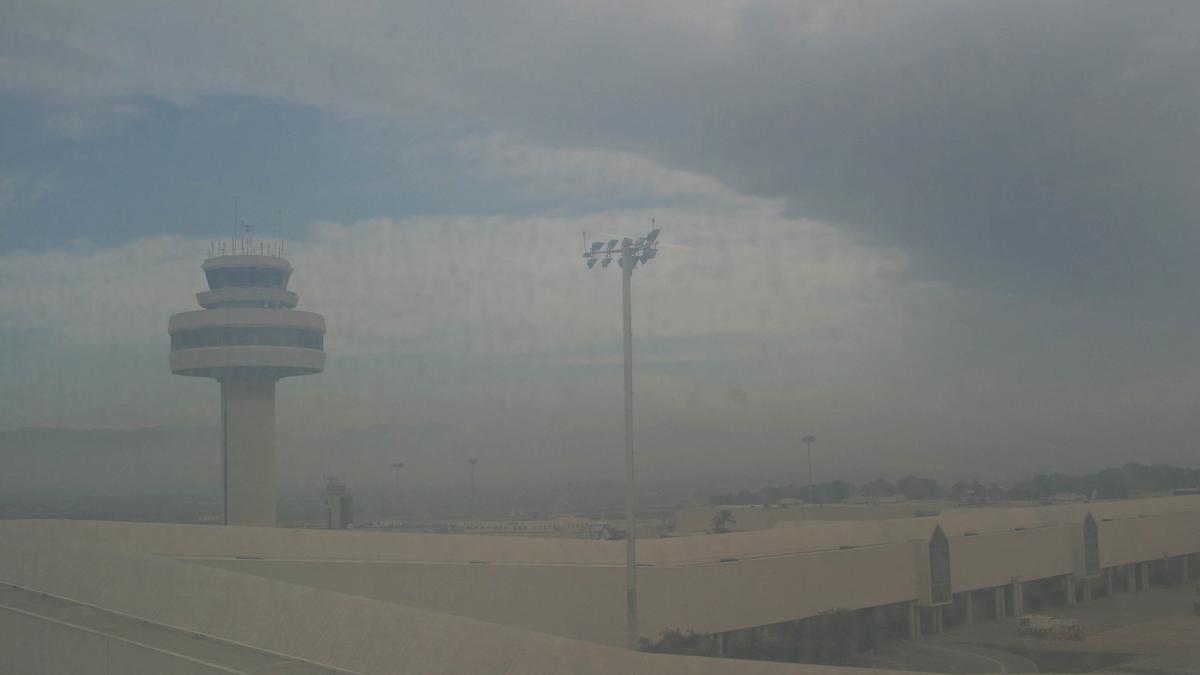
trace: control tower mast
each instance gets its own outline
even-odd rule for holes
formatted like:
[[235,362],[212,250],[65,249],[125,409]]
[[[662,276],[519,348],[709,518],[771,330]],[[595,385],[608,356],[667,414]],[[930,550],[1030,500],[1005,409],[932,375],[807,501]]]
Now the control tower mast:
[[275,453],[275,382],[281,378],[322,372],[325,359],[323,348],[325,321],[320,314],[295,310],[299,296],[286,288],[293,268],[280,254],[280,245],[250,240],[248,230],[232,242],[222,242],[202,265],[210,289],[196,294],[201,310],[178,313],[170,318],[168,331],[171,337],[170,364],[173,374],[215,378],[221,387],[223,506],[225,525],[276,526],[277,496]]

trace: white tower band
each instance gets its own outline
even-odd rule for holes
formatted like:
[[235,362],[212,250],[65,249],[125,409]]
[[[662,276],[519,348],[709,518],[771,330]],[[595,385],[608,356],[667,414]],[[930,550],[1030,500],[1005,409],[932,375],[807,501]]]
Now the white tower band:
[[168,323],[171,340],[170,365],[174,374],[215,378],[221,385],[223,505],[225,525],[276,526],[277,493],[275,455],[275,382],[283,377],[321,373],[325,359],[323,348],[325,321],[320,314],[295,310],[299,296],[286,288],[292,269],[288,261],[260,244],[257,250],[247,237],[234,242],[228,253],[206,259],[202,266],[210,289],[196,294],[202,309],[173,315]]

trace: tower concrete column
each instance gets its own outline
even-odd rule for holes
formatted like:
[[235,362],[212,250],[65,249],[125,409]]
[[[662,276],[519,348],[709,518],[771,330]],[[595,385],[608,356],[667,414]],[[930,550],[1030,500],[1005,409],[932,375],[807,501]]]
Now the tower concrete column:
[[921,637],[922,631],[919,608],[915,602],[911,602],[908,606],[908,626],[910,639],[916,639]]
[[1147,561],[1139,564],[1139,566],[1140,590],[1145,591],[1150,589],[1150,565]]
[[1114,593],[1114,579],[1115,573],[1114,568],[1110,567],[1105,569],[1105,591],[1106,597],[1112,597]]
[[1075,574],[1065,574],[1066,596],[1066,605],[1072,605],[1076,604],[1076,591]]
[[1082,590],[1083,602],[1087,603],[1092,600],[1092,593],[1093,579],[1089,578],[1084,578],[1082,581]]
[[964,620],[967,625],[972,625],[974,621],[974,613],[973,604],[974,591],[966,591],[964,595]]
[[1124,566],[1126,577],[1126,592],[1136,592],[1139,573],[1137,564],[1129,564]]
[[998,586],[993,589],[994,597],[995,619],[1000,620],[1006,618],[1005,586]]
[[230,378],[221,381],[221,390],[223,433],[222,467],[225,505],[225,524],[275,527],[277,496],[275,448],[275,380],[271,378]]
[[1024,609],[1023,604],[1024,598],[1023,583],[1018,579],[1014,578],[1011,583],[1012,587],[1013,603],[1013,614],[1018,617],[1024,614]]

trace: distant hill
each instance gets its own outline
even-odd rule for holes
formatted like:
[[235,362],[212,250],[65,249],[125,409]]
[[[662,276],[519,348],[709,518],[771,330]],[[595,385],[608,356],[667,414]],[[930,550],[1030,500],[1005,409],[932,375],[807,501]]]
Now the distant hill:
[[[432,488],[463,485],[467,479],[466,457],[478,455],[480,482],[512,485],[559,484],[565,481],[623,481],[624,472],[623,437],[619,428],[599,432],[515,427],[465,431],[442,424],[389,423],[334,431],[321,435],[277,434],[277,459],[281,489],[318,490],[325,475],[336,475],[358,489],[391,485],[391,463],[403,460],[410,480]],[[81,495],[106,495],[177,490],[220,490],[220,432],[214,427],[151,427],[127,430],[34,428],[0,431],[0,495],[69,493]],[[701,481],[760,480],[775,474],[780,466],[797,473],[800,466],[787,451],[778,465],[746,466],[733,460],[744,447],[770,448],[779,441],[750,434],[653,422],[637,429],[638,476],[646,482],[669,482],[679,485]]]
[[[107,496],[178,491],[201,492],[220,490],[220,433],[218,428],[149,427],[128,430],[31,428],[0,431],[0,496]],[[277,457],[281,486],[312,485],[331,473],[355,482],[377,483],[390,477],[389,464],[400,459],[418,464],[446,465],[451,461],[444,453],[450,430],[438,425],[415,426],[398,424],[367,427],[312,438],[279,433],[277,440]]]
[[461,443],[455,442],[450,427],[438,424],[412,425],[396,423],[341,430],[322,436],[295,436],[281,435],[278,439],[280,479],[283,484],[301,484],[310,485],[328,475],[336,475],[355,485],[390,483],[392,474],[390,464],[402,460],[413,470],[419,471],[425,480],[443,481],[453,469],[459,469],[458,457],[466,452],[459,450]]
[[151,427],[126,430],[81,430],[50,428],[25,428],[0,432],[0,493],[12,496],[71,494],[90,496],[178,490],[201,491],[218,485],[220,473],[219,431],[214,428]]

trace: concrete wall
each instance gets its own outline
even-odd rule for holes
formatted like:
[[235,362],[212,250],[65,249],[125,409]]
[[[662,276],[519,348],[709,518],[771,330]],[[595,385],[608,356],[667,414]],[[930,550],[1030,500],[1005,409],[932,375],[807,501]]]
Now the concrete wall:
[[1030,530],[996,532],[974,536],[950,537],[951,586],[954,593],[998,586],[1009,583],[1013,578],[1028,580],[1067,574],[1074,571],[1073,540],[1082,535],[1078,527],[1047,527]]
[[914,599],[912,554],[909,545],[888,545],[826,552],[686,566],[642,568],[639,573],[643,633],[655,634],[662,629],[671,627],[709,632],[720,632],[796,619],[839,608],[853,609]]
[[940,510],[943,506],[942,501],[910,501],[894,504],[884,504],[876,506],[862,505],[831,504],[764,508],[755,506],[715,506],[697,507],[680,510],[675,515],[676,530],[688,532],[703,532],[709,530],[713,516],[721,510],[730,510],[736,520],[727,527],[732,531],[749,531],[767,529],[784,522],[847,521],[869,521],[885,519],[914,517],[917,513]]
[[[131,554],[107,545],[90,544],[34,527],[10,530],[0,521],[0,582],[13,584],[169,626],[359,673],[434,672],[513,674],[536,673],[649,673],[702,675],[739,674],[880,675],[880,671],[646,654],[438,613],[141,554]],[[6,636],[1,656],[15,664],[50,673],[95,672],[94,667],[74,667],[92,646],[71,647],[73,635],[11,619],[12,635],[24,637],[20,642]],[[122,673],[139,672],[141,655],[119,652],[112,662]],[[62,661],[51,663],[38,661],[51,650],[63,652]],[[174,664],[145,662],[168,674]]]
[[[720,560],[725,557],[748,558],[838,548],[846,545],[863,546],[929,539],[934,527],[940,525],[950,538],[969,533],[983,534],[1010,532],[1019,527],[1033,533],[1047,526],[1080,525],[1089,509],[1100,525],[1102,557],[1120,561],[1158,549],[1145,559],[1158,559],[1164,551],[1161,542],[1169,539],[1200,553],[1198,536],[1177,523],[1196,522],[1195,530],[1200,532],[1200,497],[1189,496],[1035,508],[967,508],[947,511],[938,517],[834,522],[787,522],[769,530],[721,535],[702,535],[638,542],[639,561],[661,565]],[[262,555],[280,558],[325,558],[369,560],[448,561],[486,560],[492,562],[607,564],[623,563],[623,542],[468,535],[440,535],[286,529],[229,528],[167,524],[52,521],[6,521],[5,527],[53,528],[93,541],[120,542],[129,549],[174,556],[241,556]],[[1132,517],[1138,525],[1123,528],[1112,524]]]
[[271,527],[276,525],[277,501],[275,407],[275,381],[272,377],[226,379],[220,382],[223,433],[223,474],[226,524]]
[[483,564],[270,560],[205,559],[192,561],[198,564],[427,609],[568,637],[613,645],[624,645],[624,569],[616,566],[572,566]]
[[[126,555],[174,557],[189,563],[160,562],[224,575],[222,584],[252,577],[224,573],[232,569],[297,584],[301,591],[323,588],[417,608],[488,621],[612,645],[623,643],[622,542],[500,537],[315,531],[150,524],[0,521],[0,556],[7,550],[6,540],[29,541],[59,540],[123,550]],[[721,633],[802,618],[837,608],[851,609],[928,599],[928,540],[943,517],[868,522],[806,523],[760,531],[639,542],[641,633],[648,638],[667,628]],[[1200,514],[1194,500],[1177,499],[1048,508],[1043,514],[1011,509],[948,516],[952,591],[956,593],[1082,572],[1082,520],[1090,507],[1113,516],[1097,515],[1101,564],[1104,568],[1200,551]],[[133,583],[127,589],[85,586],[77,589],[123,602],[122,591],[136,596],[157,591],[176,599],[191,577],[173,570],[180,580],[158,587]],[[43,555],[23,568],[36,577],[55,557]],[[228,629],[215,618],[207,629]],[[1017,530],[1025,524],[1064,522]]]
[[[196,559],[194,563],[326,589],[612,645],[624,644],[624,578],[621,566],[577,566],[485,564],[219,559]],[[667,628],[718,632],[802,618],[837,608],[859,608],[914,599],[912,546],[891,545],[806,554],[690,565],[639,568],[639,626],[644,637],[654,637]]]
[[[278,558],[412,561],[436,562],[482,560],[493,562],[532,563],[624,564],[624,542],[548,538],[372,532],[344,530],[269,528],[91,521],[40,520],[0,520],[0,534],[65,537],[78,542],[111,545],[132,553],[143,553],[173,557],[213,557],[266,556]],[[639,544],[639,557],[645,544]]]
[[767,530],[716,535],[702,535],[654,540],[640,544],[638,549],[639,561],[667,564],[709,561],[730,557],[746,558],[840,549],[847,546],[859,547],[920,541],[928,542],[938,521],[935,517],[871,521],[818,522],[792,523]]
[[1192,512],[1158,514],[1146,517],[1128,517],[1118,520],[1105,520],[1098,518],[1100,565],[1106,567],[1159,559],[1165,555],[1173,556],[1188,553],[1200,552],[1200,513]]

